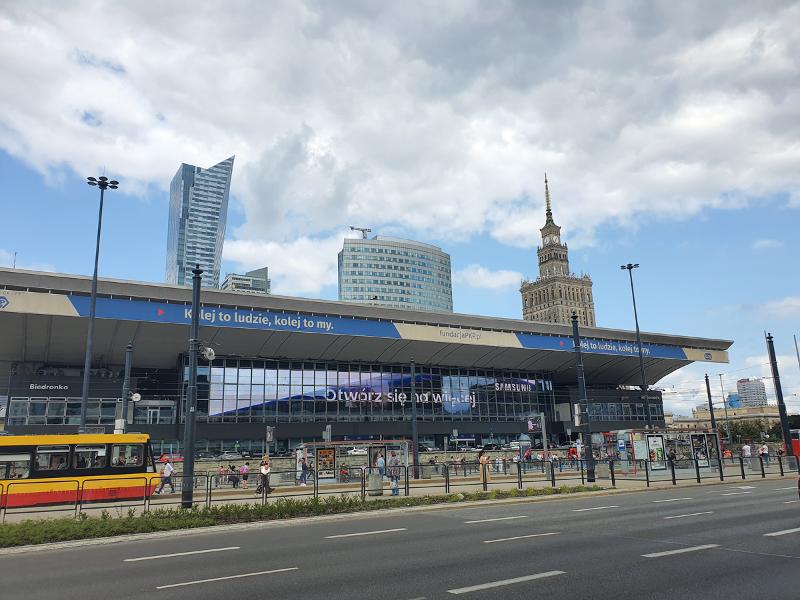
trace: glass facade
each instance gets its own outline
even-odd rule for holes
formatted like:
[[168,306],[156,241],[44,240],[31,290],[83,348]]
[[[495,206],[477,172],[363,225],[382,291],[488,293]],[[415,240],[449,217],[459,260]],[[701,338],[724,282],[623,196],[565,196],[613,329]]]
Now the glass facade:
[[449,312],[453,311],[450,256],[439,248],[428,244],[382,236],[376,236],[370,239],[345,239],[343,248],[338,257],[339,283],[339,300],[410,310]]
[[166,268],[166,283],[191,286],[192,270],[197,263],[203,270],[203,285],[207,287],[218,287],[219,283],[222,250],[226,226],[229,192],[234,160],[233,156],[207,169],[185,164],[181,165],[171,183]]
[[[411,419],[412,377],[409,365],[393,365],[218,359],[210,366],[199,366],[198,405],[198,421],[213,422],[395,421]],[[424,421],[519,421],[540,411],[553,415],[553,390],[551,382],[540,373],[447,368],[420,366],[415,371],[414,381],[418,418]],[[188,366],[183,378],[188,380]]]
[[[81,398],[45,397],[12,397],[9,404],[7,419],[7,425],[80,425]],[[87,417],[86,424],[91,425],[113,425],[116,418],[121,417],[121,405],[116,398],[89,398],[87,406]]]

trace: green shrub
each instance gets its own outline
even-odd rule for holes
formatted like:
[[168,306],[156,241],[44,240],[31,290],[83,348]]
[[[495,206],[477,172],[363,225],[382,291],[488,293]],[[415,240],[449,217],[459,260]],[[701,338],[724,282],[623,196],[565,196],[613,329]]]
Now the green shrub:
[[117,517],[105,510],[95,517],[82,512],[77,519],[67,517],[58,519],[29,520],[0,526],[0,548],[63,541],[115,536],[136,533],[144,533],[238,523],[283,519],[330,514],[338,514],[397,507],[420,506],[468,501],[559,494],[567,494],[601,490],[601,486],[563,486],[557,488],[533,488],[451,493],[447,495],[412,497],[390,497],[366,501],[357,496],[341,494],[315,498],[281,498],[269,504],[216,504],[209,507],[195,507],[189,510],[178,508],[157,508],[138,516],[133,508],[127,511],[117,510]]

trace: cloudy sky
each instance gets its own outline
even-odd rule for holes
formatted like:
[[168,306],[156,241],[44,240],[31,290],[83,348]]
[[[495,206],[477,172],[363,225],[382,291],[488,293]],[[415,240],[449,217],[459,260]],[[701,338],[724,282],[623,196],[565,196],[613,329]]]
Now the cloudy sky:
[[[168,184],[181,162],[207,166],[236,155],[223,272],[269,266],[277,294],[336,298],[336,254],[350,224],[439,244],[453,256],[455,308],[460,312],[519,317],[519,279],[536,275],[535,248],[543,218],[543,176],[548,172],[556,217],[570,246],[573,271],[593,275],[599,325],[631,329],[630,295],[620,263],[635,261],[642,329],[735,340],[731,365],[715,365],[729,389],[743,376],[767,376],[763,331],[775,333],[787,394],[800,394],[800,375],[791,335],[800,332],[797,229],[800,222],[800,4],[796,2],[392,2],[28,2],[20,0],[0,4],[0,168],[3,220],[0,263],[31,268],[90,273],[97,194],[82,183],[85,175],[105,173],[123,182],[107,205],[100,272],[105,276],[164,281]],[[671,408],[686,414],[702,389],[702,369],[688,368],[662,382]],[[800,395],[788,400],[800,409]]]

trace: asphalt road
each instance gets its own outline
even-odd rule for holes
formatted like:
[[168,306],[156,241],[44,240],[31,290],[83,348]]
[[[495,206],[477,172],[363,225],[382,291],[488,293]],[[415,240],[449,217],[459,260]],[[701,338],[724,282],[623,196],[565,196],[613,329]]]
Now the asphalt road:
[[226,598],[385,599],[394,600],[465,598],[632,599],[800,599],[800,503],[794,478],[555,500],[545,502],[448,507],[433,510],[322,519],[291,524],[262,524],[104,545],[0,555],[0,579],[9,598],[102,600],[152,597],[196,600]]

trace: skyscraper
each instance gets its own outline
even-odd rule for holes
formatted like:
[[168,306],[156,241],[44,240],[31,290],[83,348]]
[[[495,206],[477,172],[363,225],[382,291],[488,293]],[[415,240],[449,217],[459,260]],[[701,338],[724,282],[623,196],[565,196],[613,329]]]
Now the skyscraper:
[[410,310],[441,312],[453,312],[450,255],[430,244],[384,236],[375,236],[370,239],[345,239],[343,247],[338,256],[339,300]]
[[548,182],[545,175],[546,223],[540,230],[543,245],[537,248],[539,275],[535,281],[523,280],[520,291],[522,298],[524,320],[532,321],[570,324],[573,311],[577,313],[579,324],[591,327],[596,326],[594,305],[592,295],[592,279],[586,274],[576,275],[570,272],[567,244],[560,241],[561,227],[554,223],[551,207]]
[[225,235],[229,194],[234,156],[227,159],[207,169],[186,164],[181,165],[172,180],[170,188],[170,204],[166,267],[166,283],[191,286],[192,269],[199,264],[203,271],[203,285],[207,287],[218,287],[219,283],[222,249]]
[[761,379],[741,379],[737,381],[737,390],[742,406],[748,407],[757,406],[767,406],[767,401],[766,390],[765,385]]

